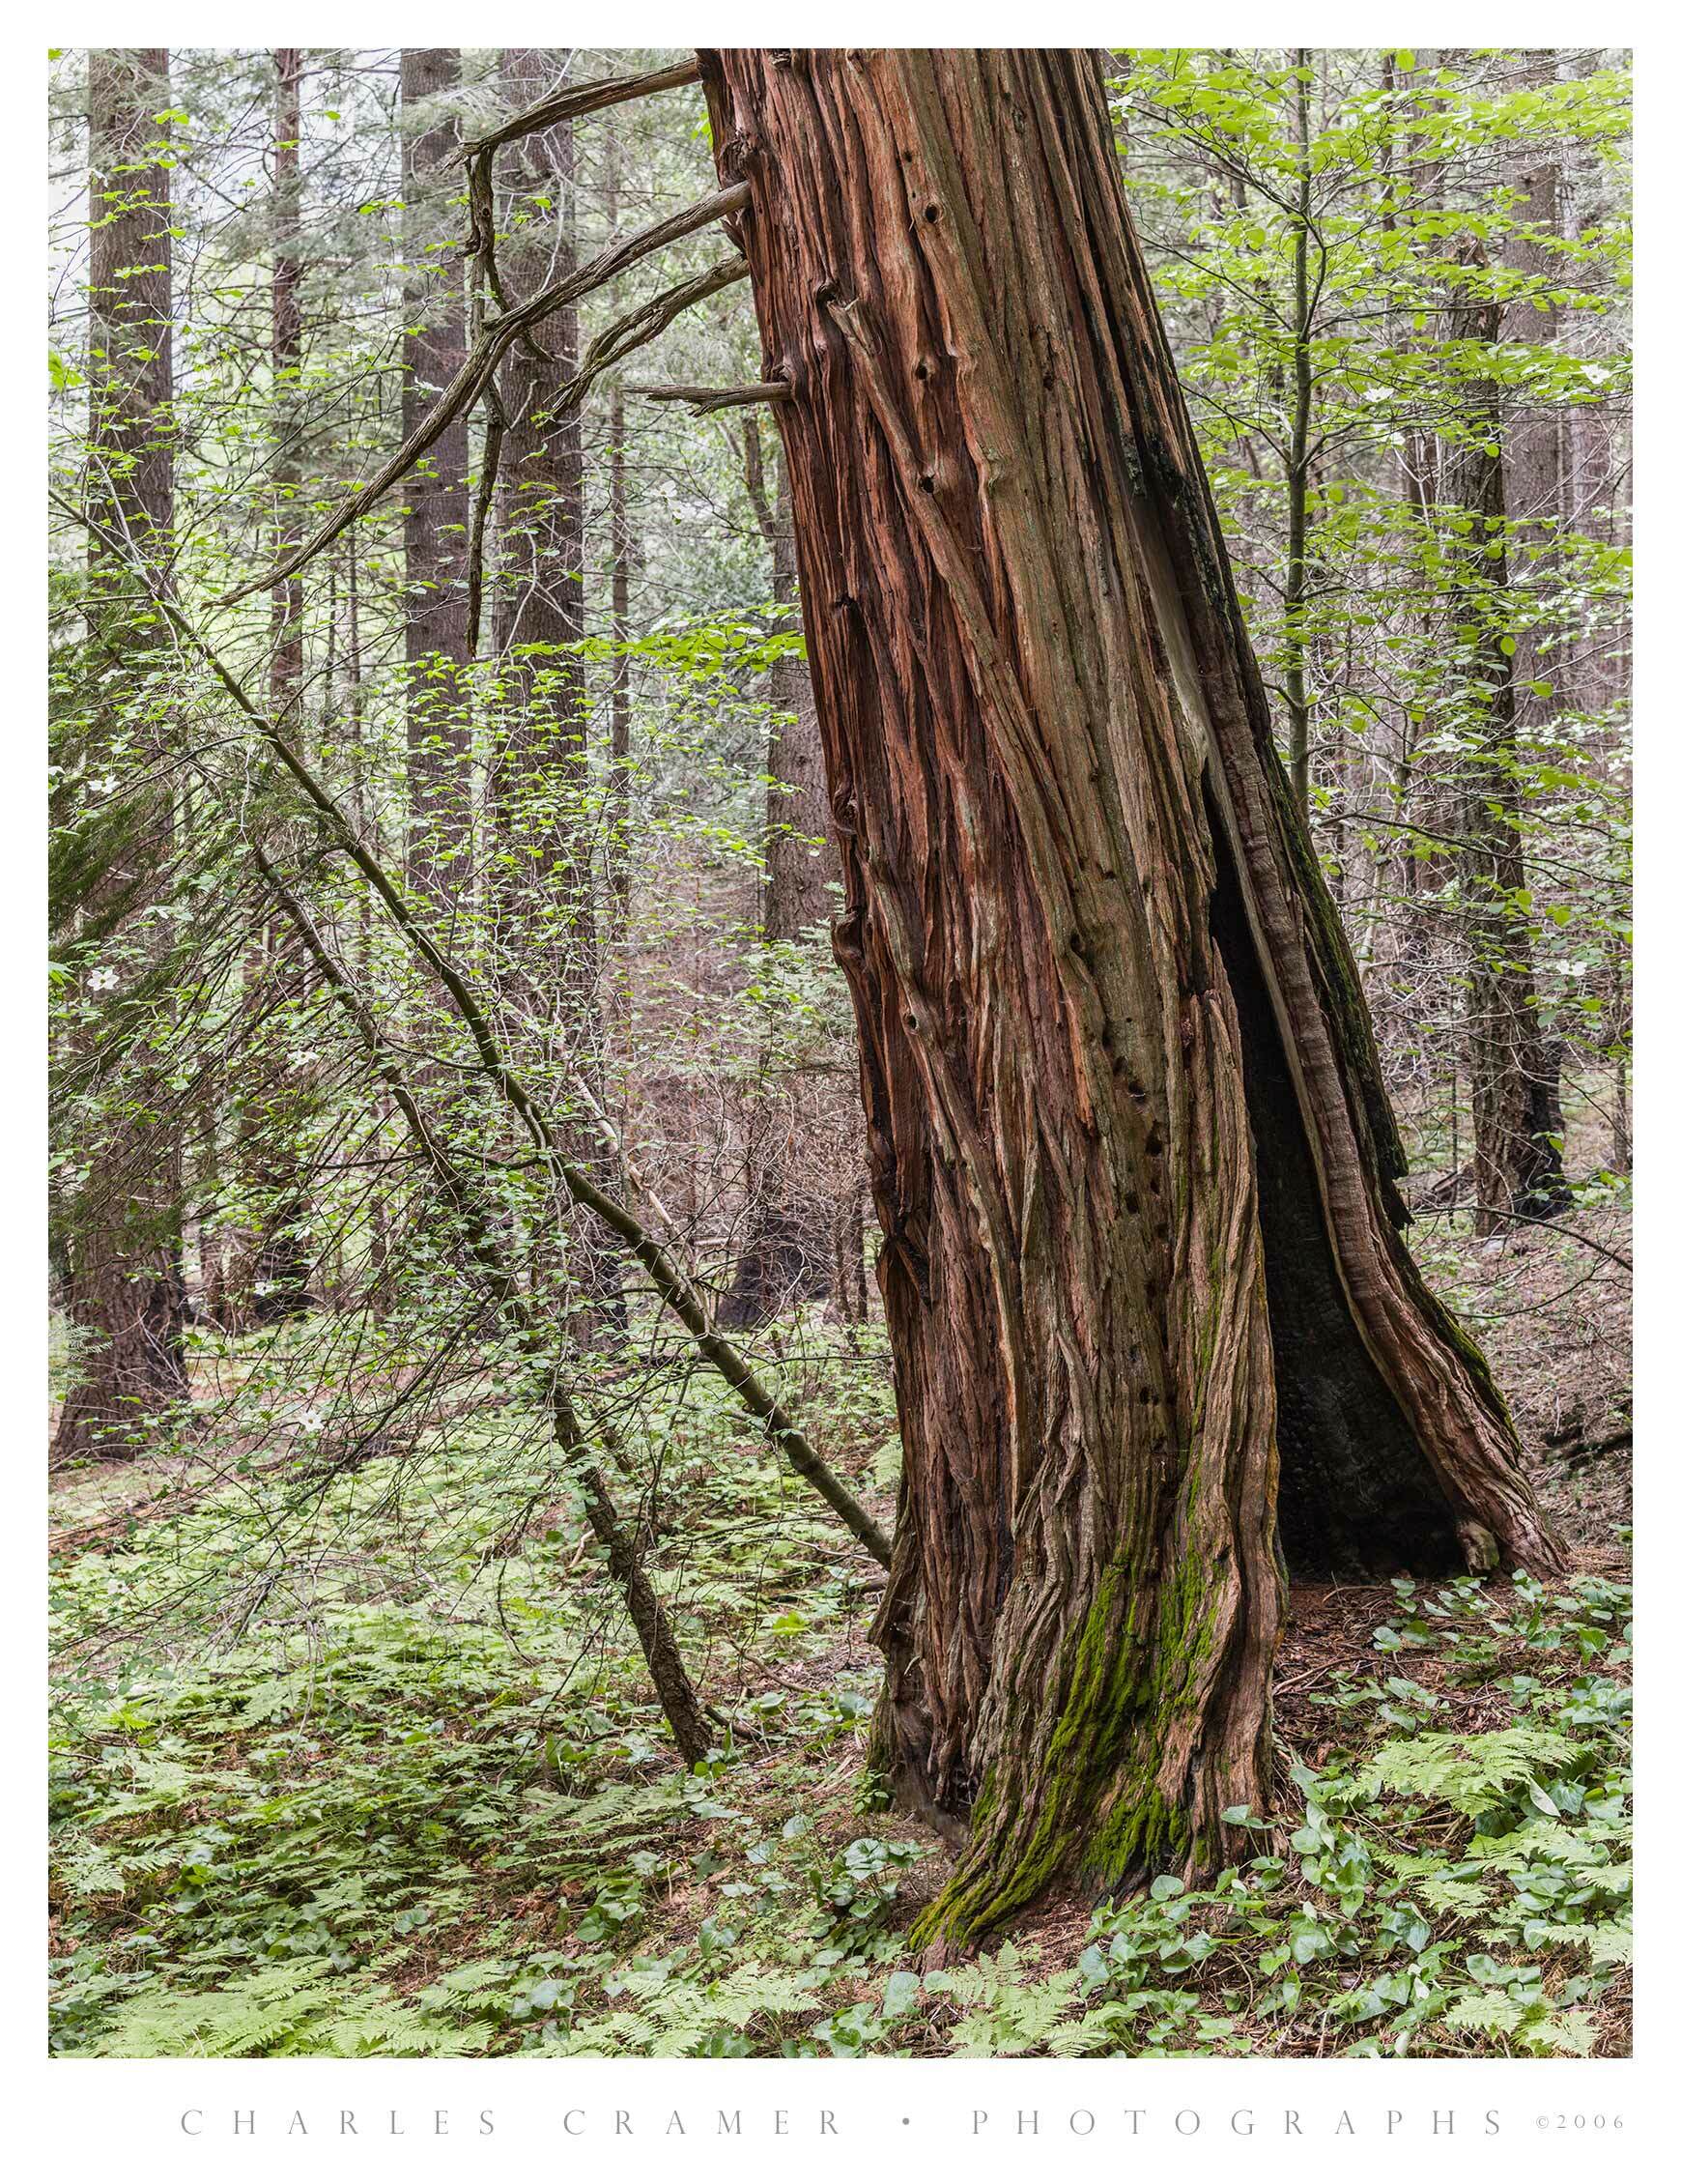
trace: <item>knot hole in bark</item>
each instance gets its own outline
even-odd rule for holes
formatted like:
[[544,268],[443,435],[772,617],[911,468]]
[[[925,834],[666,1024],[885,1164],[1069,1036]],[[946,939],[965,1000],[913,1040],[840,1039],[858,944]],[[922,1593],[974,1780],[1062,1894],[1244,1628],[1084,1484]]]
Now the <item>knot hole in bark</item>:
[[727,138],[717,153],[717,165],[721,178],[730,185],[749,182],[752,171],[762,161],[762,147],[756,137],[749,130],[739,130]]

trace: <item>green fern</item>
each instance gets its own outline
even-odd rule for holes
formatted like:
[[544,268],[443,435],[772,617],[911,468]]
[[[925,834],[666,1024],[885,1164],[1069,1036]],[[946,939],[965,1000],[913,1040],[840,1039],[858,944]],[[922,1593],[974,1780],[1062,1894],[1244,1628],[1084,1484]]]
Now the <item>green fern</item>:
[[1473,1736],[1430,1733],[1384,1743],[1355,1778],[1359,1793],[1369,1796],[1389,1793],[1445,1803],[1467,1817],[1474,1817],[1517,1785],[1532,1785],[1543,1771],[1556,1772],[1580,1755],[1578,1743],[1558,1731],[1534,1725],[1523,1724]]

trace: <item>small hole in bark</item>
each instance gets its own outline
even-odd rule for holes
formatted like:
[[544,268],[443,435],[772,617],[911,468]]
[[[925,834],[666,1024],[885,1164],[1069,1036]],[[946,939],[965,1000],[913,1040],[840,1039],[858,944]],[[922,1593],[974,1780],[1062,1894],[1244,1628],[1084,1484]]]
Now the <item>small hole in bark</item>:
[[919,480],[920,488],[926,493],[933,493],[935,489],[935,478],[933,473],[923,473]]
[[940,217],[940,209],[937,205],[930,205],[926,209],[923,217],[927,224],[935,224]]

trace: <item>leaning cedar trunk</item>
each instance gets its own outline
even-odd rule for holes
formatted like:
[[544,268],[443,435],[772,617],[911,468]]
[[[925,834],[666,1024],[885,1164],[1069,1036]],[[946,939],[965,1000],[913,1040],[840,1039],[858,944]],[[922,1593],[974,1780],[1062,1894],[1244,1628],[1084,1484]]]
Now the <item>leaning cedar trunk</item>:
[[[1511,815],[1520,793],[1516,776],[1518,702],[1514,663],[1505,627],[1509,584],[1505,472],[1498,395],[1492,379],[1470,381],[1460,436],[1444,463],[1443,497],[1457,569],[1458,623],[1469,632],[1465,662],[1467,723],[1460,870],[1470,962],[1467,991],[1467,1027],[1474,1137],[1475,1228],[1480,1236],[1507,1227],[1510,1216],[1546,1218],[1570,1202],[1562,1165],[1558,1058],[1537,1012],[1523,836]],[[1451,339],[1493,345],[1500,330],[1499,303],[1468,295],[1446,315]],[[1486,264],[1479,249],[1466,263],[1467,277],[1486,279]]]
[[[149,151],[160,140],[157,116],[170,105],[165,49],[100,49],[89,54],[90,168],[89,351],[89,503],[100,524],[128,540],[154,580],[168,581],[173,518],[170,161]],[[64,1207],[67,1314],[81,1336],[76,1383],[67,1397],[53,1441],[53,1461],[129,1454],[156,1421],[187,1395],[181,1209],[183,1167],[179,1135],[166,1112],[153,1124],[117,1120]],[[94,549],[89,560],[89,623],[107,647],[137,665],[162,633],[142,579],[125,560]],[[166,796],[151,823],[128,835],[81,906],[84,925],[97,930],[146,906],[149,874],[168,866],[175,824]],[[109,765],[131,795],[135,763],[119,722],[85,754],[90,776]],[[101,1074],[100,1032],[71,1056],[71,1074],[98,1086]],[[143,1110],[158,1103],[154,1090],[134,1104]]]
[[1205,479],[1125,204],[1097,67],[1078,51],[727,51],[702,56],[720,172],[754,188],[740,226],[753,282],[789,469],[806,619],[847,901],[836,942],[853,988],[905,1467],[892,1574],[875,1631],[888,1659],[874,1752],[901,1794],[968,1837],[953,1881],[920,1925],[923,1937],[974,1938],[1070,1867],[1107,1887],[1152,1862],[1205,1869],[1236,1845],[1222,1813],[1268,1800],[1268,1671],[1285,1601],[1274,1519],[1297,1566],[1373,1570],[1491,1564],[1497,1544],[1537,1567],[1554,1564],[1484,1361],[1425,1290],[1398,1237],[1400,1151],[1349,953],[1281,772]]

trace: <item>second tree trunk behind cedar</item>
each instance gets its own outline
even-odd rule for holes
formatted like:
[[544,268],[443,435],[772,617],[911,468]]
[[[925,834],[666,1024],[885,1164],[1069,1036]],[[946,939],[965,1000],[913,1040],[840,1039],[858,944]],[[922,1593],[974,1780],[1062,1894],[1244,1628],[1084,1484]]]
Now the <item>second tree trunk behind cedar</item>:
[[[583,663],[576,648],[584,635],[584,455],[580,414],[556,407],[578,363],[579,315],[570,305],[553,314],[512,354],[499,385],[505,428],[497,480],[494,641],[499,689],[489,798],[492,835],[487,867],[504,960],[504,991],[552,1063],[582,1078],[600,1098],[602,1037],[594,897],[588,723]],[[566,121],[514,142],[500,155],[500,277],[510,302],[520,301],[570,270],[576,257],[574,125]],[[594,1223],[584,1223],[568,1241],[569,1277],[593,1303],[572,1318],[575,1333],[587,1333],[603,1301],[614,1324],[623,1314],[620,1259]],[[510,48],[501,55],[501,90],[511,112],[529,106],[563,79],[568,56],[563,50]],[[600,1152],[590,1121],[582,1116],[570,1150],[587,1165]]]
[[[1514,661],[1518,642],[1505,627],[1511,571],[1505,466],[1499,400],[1493,379],[1473,379],[1467,387],[1467,416],[1443,464],[1443,512],[1457,528],[1448,543],[1460,572],[1456,619],[1470,634],[1462,667],[1464,680],[1461,879],[1469,963],[1467,991],[1467,1044],[1473,1119],[1476,1232],[1485,1235],[1508,1225],[1510,1215],[1545,1218],[1570,1202],[1562,1168],[1558,1061],[1537,1009],[1523,834],[1513,815],[1523,806],[1517,733],[1519,704]],[[1480,253],[1462,270],[1471,291],[1448,315],[1450,338],[1493,344],[1500,332],[1500,306],[1474,294],[1488,273]]]
[[[763,1099],[750,1111],[749,1192],[740,1221],[741,1244],[728,1291],[719,1306],[722,1325],[752,1328],[799,1301],[827,1297],[842,1281],[836,1254],[836,1201],[819,1191],[812,1169],[807,1104],[812,1090],[791,1076],[780,1087],[784,1097]],[[821,742],[809,667],[799,654],[786,651],[774,660],[768,679],[773,725],[768,747],[762,934],[767,946],[796,943],[814,927],[827,925],[833,906],[829,883],[840,872],[830,833]],[[746,426],[750,489],[771,554],[774,601],[786,612],[782,630],[797,629],[798,582],[784,463],[778,461],[775,496],[767,496],[756,418]]]

